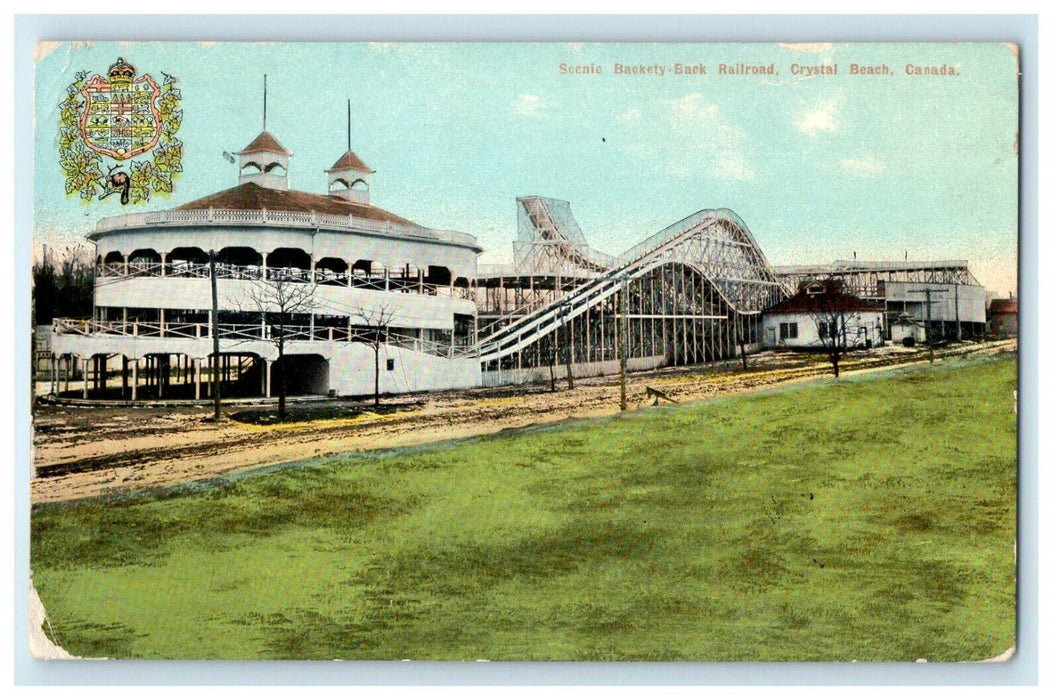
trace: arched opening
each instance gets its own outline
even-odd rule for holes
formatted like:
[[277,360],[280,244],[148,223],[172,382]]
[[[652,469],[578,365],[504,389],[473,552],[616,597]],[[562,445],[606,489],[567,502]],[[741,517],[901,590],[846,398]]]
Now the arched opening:
[[267,255],[266,260],[268,279],[275,280],[299,281],[308,282],[312,263],[310,255],[304,251],[294,248],[277,248]]
[[132,252],[129,256],[129,264],[161,263],[161,255],[153,249],[139,249]]
[[472,299],[471,285],[469,279],[461,276],[456,278],[453,282],[454,294],[455,297],[463,299]]
[[[282,361],[282,367],[287,396],[310,395],[326,395],[329,387],[329,362],[320,355],[312,354],[286,354]],[[277,396],[281,390],[280,379],[281,362],[278,360],[272,363],[270,382],[272,395]]]
[[233,246],[221,249],[216,256],[218,278],[246,279],[261,279],[262,254],[250,247]]
[[111,251],[104,257],[98,257],[97,273],[99,277],[125,274],[125,259],[122,253],[118,251]]
[[273,174],[286,175],[286,170],[282,163],[278,162],[271,162],[264,168],[264,172],[268,174]]
[[383,280],[385,272],[381,265],[375,261],[362,259],[356,261],[353,266],[353,275],[352,286],[364,286],[382,289],[384,284]]
[[431,265],[427,269],[427,275],[423,282],[438,286],[449,286],[452,280],[452,276],[450,271],[447,267]]
[[262,255],[257,251],[249,247],[227,247],[220,250],[217,254],[217,262],[227,264],[245,266],[260,266],[262,262]]
[[326,257],[317,261],[316,266],[316,282],[319,284],[346,285],[348,281],[348,264],[342,259],[335,257]]
[[140,249],[132,252],[128,258],[128,270],[131,275],[157,275],[161,274],[162,260],[161,255],[153,249]]
[[167,256],[167,275],[180,276],[208,276],[209,255],[201,249],[196,247],[179,247],[171,250]]
[[209,255],[199,247],[178,247],[169,252],[167,256],[168,261],[175,263],[179,262],[184,263],[204,264],[209,262]]
[[367,182],[362,179],[358,179],[348,186],[350,187],[348,188],[360,191],[367,191],[369,188]]

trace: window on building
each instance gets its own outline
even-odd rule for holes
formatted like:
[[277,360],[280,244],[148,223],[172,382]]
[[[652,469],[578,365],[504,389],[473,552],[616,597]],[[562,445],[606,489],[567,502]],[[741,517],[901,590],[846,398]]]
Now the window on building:
[[387,371],[393,371],[395,368],[395,360],[392,358],[388,358],[386,361],[386,367]]
[[781,340],[797,339],[798,335],[798,327],[797,322],[782,322],[780,325],[780,336]]

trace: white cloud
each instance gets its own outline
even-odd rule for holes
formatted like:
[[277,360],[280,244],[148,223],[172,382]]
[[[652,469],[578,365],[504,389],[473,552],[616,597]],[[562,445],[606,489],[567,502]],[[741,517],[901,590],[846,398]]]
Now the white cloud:
[[525,94],[519,96],[512,110],[516,115],[533,118],[543,118],[546,105],[545,101],[541,98],[535,95],[529,94]]
[[703,93],[693,93],[681,98],[667,100],[670,120],[677,126],[704,126],[717,118],[719,110],[717,104],[709,103]]
[[616,118],[618,122],[630,126],[640,126],[643,116],[641,110],[635,107],[633,107],[628,110]]
[[752,179],[754,173],[748,160],[749,147],[746,133],[743,128],[727,122],[718,105],[709,101],[703,93],[692,93],[685,96],[631,108],[614,119],[624,128],[619,147],[628,154],[656,166],[664,168],[670,175],[681,178],[702,177],[743,181]]
[[670,154],[667,168],[670,173],[679,177],[690,177],[698,173],[707,173],[713,178],[743,181],[749,180],[755,175],[746,157],[749,149],[746,133],[743,128],[729,123],[724,119],[718,105],[710,102],[702,93],[693,93],[683,97],[666,101],[666,119],[676,147]]
[[806,53],[823,53],[828,51],[833,48],[833,43],[781,43],[781,46],[788,49]]
[[841,161],[840,165],[847,172],[860,175],[874,175],[882,173],[885,169],[885,165],[877,159],[871,156],[858,159],[845,159]]
[[839,104],[839,98],[831,98],[807,110],[796,121],[797,128],[803,133],[811,134],[837,131],[838,125],[837,109]]

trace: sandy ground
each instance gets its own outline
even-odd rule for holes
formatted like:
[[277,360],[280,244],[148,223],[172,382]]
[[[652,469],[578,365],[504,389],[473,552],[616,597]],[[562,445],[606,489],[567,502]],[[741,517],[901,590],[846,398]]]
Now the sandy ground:
[[[32,502],[39,503],[110,495],[201,480],[252,468],[341,453],[427,444],[570,419],[611,415],[618,412],[619,384],[616,376],[577,380],[574,391],[567,390],[564,376],[558,376],[554,393],[546,385],[440,393],[383,399],[390,412],[373,413],[370,401],[364,402],[364,412],[357,416],[264,427],[225,420],[216,424],[205,419],[213,414],[209,406],[162,408],[38,406],[34,420]],[[656,401],[647,394],[648,387],[661,391],[676,402],[686,403],[828,377],[832,369],[821,358],[808,355],[762,353],[749,358],[750,369],[743,372],[739,360],[707,367],[630,374],[627,384],[628,407],[637,410]],[[842,371],[844,375],[927,361],[925,351],[889,347],[847,356]],[[1015,340],[989,343],[956,345],[936,352],[936,356],[996,354],[1015,350]],[[244,408],[224,407],[227,415]]]

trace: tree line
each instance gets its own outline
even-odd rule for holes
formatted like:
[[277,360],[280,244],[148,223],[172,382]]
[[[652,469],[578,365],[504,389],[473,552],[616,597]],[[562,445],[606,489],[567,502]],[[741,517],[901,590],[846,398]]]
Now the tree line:
[[40,259],[34,261],[32,269],[34,325],[48,325],[55,318],[88,318],[92,315],[94,274],[90,251],[79,245],[74,247],[68,247],[58,255],[45,245]]

